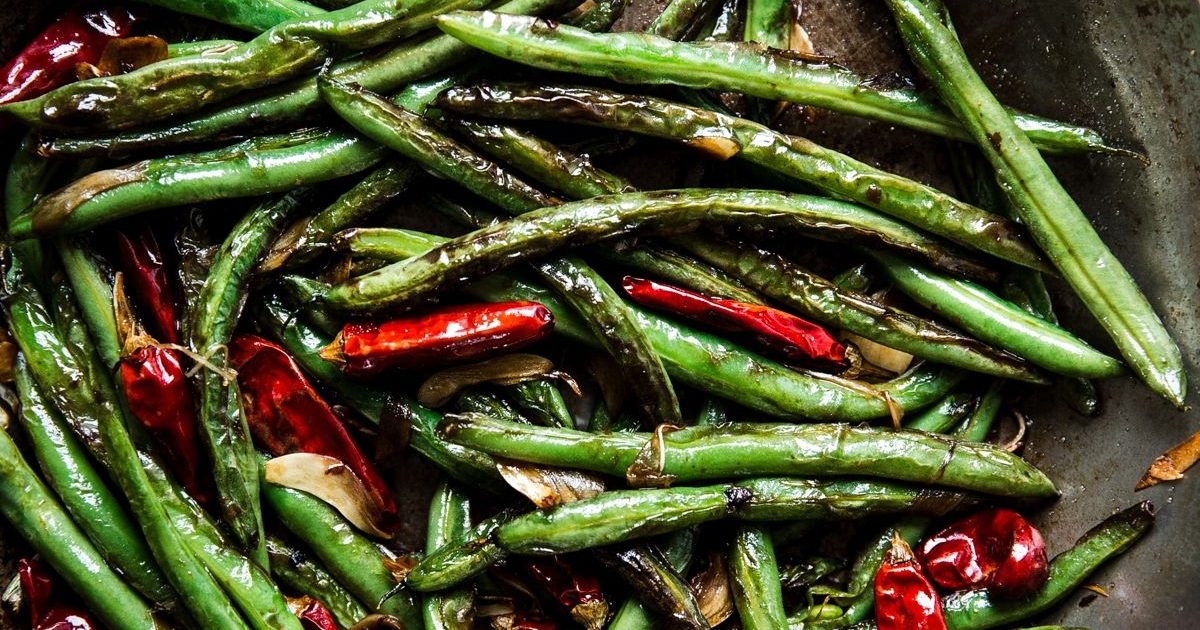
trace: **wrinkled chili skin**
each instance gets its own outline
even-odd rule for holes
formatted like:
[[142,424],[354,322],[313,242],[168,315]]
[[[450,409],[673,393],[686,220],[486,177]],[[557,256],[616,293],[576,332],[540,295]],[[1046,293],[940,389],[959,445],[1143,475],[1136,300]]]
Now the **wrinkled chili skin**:
[[229,362],[238,372],[238,381],[250,430],[257,444],[275,456],[298,452],[312,453],[336,458],[349,467],[362,481],[383,509],[382,521],[391,524],[396,519],[397,505],[384,479],[354,441],[333,409],[315,390],[290,355],[279,345],[254,335],[243,334],[235,337],[229,345]]
[[674,286],[648,280],[625,276],[622,283],[624,289],[634,302],[648,307],[666,311],[730,332],[747,333],[754,336],[759,343],[790,361],[819,364],[831,367],[847,366],[846,349],[829,331],[818,325],[791,314],[767,306],[708,296]]
[[979,512],[953,522],[924,541],[918,551],[918,557],[934,583],[946,590],[984,588],[1001,597],[1018,598],[1035,591],[1045,583],[1049,576],[1048,562],[1043,538],[1035,527],[1013,510],[998,508]]
[[32,630],[90,630],[100,628],[87,613],[65,604],[52,601],[53,582],[50,576],[35,559],[27,558],[18,561],[18,574],[24,598],[28,604],[30,615],[30,626]]
[[331,614],[319,601],[313,600],[297,615],[305,630],[341,630]]
[[116,250],[118,265],[139,305],[145,309],[152,326],[155,337],[170,343],[179,344],[179,325],[177,303],[164,256],[151,226],[143,222],[138,227],[116,233]]
[[123,8],[89,10],[85,12],[70,10],[65,13],[38,36],[0,70],[0,105],[33,98],[75,79],[76,66],[81,63],[96,64],[107,43],[112,39],[125,36],[132,30],[133,16]]
[[876,574],[874,586],[875,596],[875,613],[878,630],[946,630],[939,595],[932,584],[925,576],[907,544],[897,537]]
[[201,470],[194,401],[192,391],[177,351],[153,345],[144,345],[122,359],[119,365],[121,381],[130,411],[165,449],[169,465],[192,497],[201,503],[208,503],[210,496],[207,475]]
[[505,351],[511,351],[541,340],[553,329],[554,317],[550,310],[535,302],[515,301],[511,302],[458,305],[442,308],[419,315],[390,320],[382,323],[354,322],[346,324],[334,344],[340,344],[340,357],[347,372],[358,375],[371,375],[388,368],[426,368],[481,358]]
[[551,556],[532,556],[523,559],[527,574],[567,613],[572,613],[579,606],[604,601],[604,595],[600,585],[594,574],[585,571],[556,555]]

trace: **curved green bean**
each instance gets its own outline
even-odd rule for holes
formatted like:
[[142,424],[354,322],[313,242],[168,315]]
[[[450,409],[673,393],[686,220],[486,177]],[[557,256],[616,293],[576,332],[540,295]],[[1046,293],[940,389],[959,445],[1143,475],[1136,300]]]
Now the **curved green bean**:
[[742,628],[749,630],[778,630],[788,627],[778,567],[770,533],[764,526],[742,526],[735,534],[729,560],[729,571],[731,590]]
[[1186,378],[1180,351],[1161,321],[1126,269],[1103,242],[1082,211],[1058,181],[1030,141],[994,97],[973,69],[956,39],[922,3],[910,0],[887,0],[915,62],[934,78],[934,84],[992,165],[1010,202],[1037,242],[1083,302],[1111,336],[1127,362],[1149,387],[1181,408],[1185,406]]
[[130,215],[150,210],[206,201],[263,195],[291,190],[299,186],[325,181],[365,170],[381,160],[385,154],[385,149],[351,135],[334,132],[303,131],[271,138],[258,138],[227,148],[205,153],[157,158],[89,174],[38,201],[27,215],[10,222],[10,236],[19,239],[39,235],[85,231]]
[[37,388],[24,357],[19,357],[15,367],[15,380],[21,408],[17,417],[28,439],[37,462],[48,484],[58,496],[64,507],[107,563],[122,573],[132,586],[156,606],[169,611],[176,611],[181,603],[156,564],[140,530],[90,461],[85,448],[72,433],[70,428]]
[[366,0],[336,11],[298,18],[273,26],[257,37],[222,54],[167,59],[127,73],[74,82],[36,98],[0,106],[0,110],[35,128],[61,130],[119,130],[192,112],[245,91],[277,83],[318,66],[336,50],[363,50],[412,35],[432,25],[432,17],[448,9],[485,6],[483,0]]
[[751,246],[743,246],[716,239],[684,236],[675,240],[702,260],[713,265],[767,296],[795,310],[800,314],[829,325],[844,329],[881,344],[925,359],[974,371],[1035,382],[1044,380],[1030,363],[1019,357],[929,320],[882,305],[860,294],[843,290],[783,257]]
[[169,10],[211,20],[241,29],[257,33],[267,30],[283,22],[297,18],[313,16],[324,13],[324,9],[296,0],[138,0],[144,3],[160,6]]
[[1096,350],[1070,333],[1004,300],[978,284],[945,276],[887,253],[878,251],[866,251],[897,288],[923,306],[954,323],[981,340],[1009,351],[1040,367],[1057,374],[1088,378],[1112,377],[1123,373],[1123,367],[1119,361]]
[[112,569],[23,459],[16,445],[6,431],[0,431],[0,512],[16,530],[82,599],[91,613],[108,626],[115,629],[157,630],[161,627],[150,608]]
[[[680,483],[706,480],[768,475],[819,476],[855,475],[938,485],[994,495],[1031,499],[1058,496],[1053,483],[1042,473],[1012,453],[988,445],[956,440],[929,433],[836,424],[781,424],[749,423],[685,428],[664,434],[659,452],[662,473]],[[654,435],[644,433],[619,433],[601,434],[509,422],[477,414],[448,416],[439,427],[439,434],[450,441],[491,454],[548,466],[582,469],[622,477]]]
[[421,614],[412,595],[402,590],[387,596],[398,582],[390,566],[391,555],[359,532],[327,504],[303,492],[263,483],[262,496],[285,527],[308,547],[327,569],[347,590],[372,611],[396,616],[408,627],[421,628]]
[[[878,120],[960,140],[971,138],[951,113],[932,100],[907,89],[877,90],[863,87],[870,84],[864,77],[833,65],[808,63],[785,54],[768,53],[758,46],[721,42],[677,43],[664,38],[634,33],[594,34],[577,28],[521,17],[485,12],[458,11],[435,18],[440,29],[481,50],[516,62],[545,69],[608,78],[622,83],[679,85],[694,88],[710,88],[814,106]],[[1118,151],[1105,145],[1102,138],[1093,130],[1021,113],[1012,112],[1021,129],[1042,148],[1054,151]]]
[[[509,174],[502,168],[444,135],[421,117],[378,96],[353,89],[324,75],[320,81],[322,96],[339,115],[364,134],[438,173],[454,179],[469,190],[495,203],[512,214],[520,214],[557,202]],[[598,340],[626,371],[633,397],[645,416],[682,424],[682,419],[674,389],[660,360],[636,325],[630,312],[603,278],[580,259],[567,257],[537,264],[542,275],[581,315]]]
[[442,545],[439,549],[429,553],[406,575],[404,585],[417,592],[426,593],[445,590],[481,573],[497,562],[505,558],[507,554],[493,539],[496,530],[512,516],[508,512],[504,512],[478,523],[463,537]]
[[1037,615],[1053,607],[1073,592],[1101,565],[1124,552],[1148,532],[1154,519],[1150,503],[1141,503],[1110,517],[1087,533],[1070,549],[1054,558],[1050,563],[1050,578],[1043,587],[1029,597],[1014,601],[992,600],[986,590],[964,591],[943,598],[942,607],[947,627],[952,630],[978,630],[1009,625]]
[[712,152],[722,159],[734,155],[755,165],[811,185],[833,197],[862,204],[960,244],[1021,265],[1042,270],[1049,269],[1017,223],[970,205],[931,187],[879,169],[800,137],[787,135],[751,121],[659,99],[588,88],[539,88],[491,84],[477,86],[454,88],[439,97],[439,106],[457,111],[511,118],[564,120],[669,139]]
[[980,400],[975,394],[965,391],[960,391],[949,394],[936,404],[916,415],[905,419],[904,427],[909,430],[936,433],[945,433],[962,424],[976,409]]
[[349,628],[368,615],[367,609],[330,574],[304,552],[290,546],[282,540],[274,536],[267,536],[267,548],[273,576],[282,584],[293,591],[312,597],[322,603],[342,627]]
[[702,189],[692,189],[606,196],[542,209],[452,240],[422,256],[399,262],[332,287],[324,301],[333,308],[354,312],[369,312],[406,303],[445,286],[447,280],[463,282],[499,270],[509,265],[574,246],[644,230],[684,229],[700,222],[720,224],[755,220],[758,226],[797,230],[835,240],[850,239],[872,241],[913,253],[951,268],[972,268],[975,263],[961,259],[940,242],[864,208],[823,198],[769,191]]
[[[462,491],[444,482],[435,490],[430,506],[425,551],[430,554],[443,546],[466,537],[471,529],[470,501]],[[425,594],[422,605],[424,626],[427,630],[468,630],[473,627],[475,611],[472,587],[466,586],[446,592]]]
[[[199,400],[197,420],[213,470],[221,516],[230,526],[242,548],[263,567],[268,566],[259,497],[259,466],[242,406],[240,390],[236,382],[213,369],[203,369],[198,376]],[[302,205],[306,192],[301,191],[264,203],[252,210],[235,225],[218,251],[200,294],[194,317],[185,333],[188,345],[218,368],[227,368],[228,358],[222,350],[232,336],[248,293],[248,278],[276,234]]]
[[[802,374],[726,340],[691,328],[636,307],[630,307],[638,325],[648,337],[671,375],[690,386],[739,403],[773,417],[787,419],[806,418],[835,421],[859,421],[889,415],[889,401],[902,410],[918,410],[938,400],[965,377],[963,371],[935,366],[915,368],[895,380],[875,386],[850,386],[827,379]],[[466,287],[467,291],[479,298],[493,301],[528,300],[542,303],[555,314],[555,331],[575,340],[591,344],[597,343],[572,310],[549,290],[517,276],[495,274]],[[420,256],[448,239],[406,230],[404,238],[391,240],[386,246],[394,247],[394,257]]]

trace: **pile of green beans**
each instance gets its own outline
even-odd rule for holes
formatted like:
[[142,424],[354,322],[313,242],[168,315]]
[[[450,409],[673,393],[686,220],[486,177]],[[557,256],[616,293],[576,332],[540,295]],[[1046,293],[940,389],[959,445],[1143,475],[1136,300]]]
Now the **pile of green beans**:
[[[1132,373],[1179,407],[1187,391],[1179,351],[1145,298],[1046,166],[1042,154],[1132,156],[1090,128],[1001,106],[972,70],[941,1],[886,0],[913,61],[937,91],[882,87],[811,52],[793,1],[669,0],[642,33],[616,32],[629,0],[210,0],[140,1],[227,27],[203,41],[168,41],[166,59],[0,106],[0,121],[30,128],[7,169],[1,300],[13,347],[11,396],[0,381],[0,411],[14,422],[0,430],[0,517],[104,627],[302,630],[319,603],[338,630],[379,626],[434,630],[545,623],[563,627],[812,630],[875,627],[875,579],[896,539],[916,548],[943,521],[993,506],[1039,510],[1073,482],[1065,471],[1047,475],[997,435],[1030,393],[1049,385],[1080,414],[1099,409],[1094,381]],[[1154,511],[1142,503],[1110,517],[1049,563],[1049,579],[1025,599],[1005,600],[982,589],[940,594],[946,628],[1004,628],[1043,614],[1149,531]],[[944,190],[794,134],[782,112],[795,103],[945,137],[958,190]],[[192,497],[164,458],[172,451],[138,409],[125,366],[148,342],[177,353],[194,407],[202,481],[214,497]],[[312,397],[322,397],[345,426],[347,461],[326,466],[325,476],[372,465],[393,485],[402,512],[392,531],[359,531],[353,512],[380,508],[363,476],[307,493],[275,477],[278,450],[327,456],[326,435],[304,436]],[[536,302],[553,316],[524,347],[480,342],[497,322],[457,317],[461,304]],[[442,342],[447,352],[366,377],[331,359],[356,334],[379,334],[389,350]],[[1113,339],[1121,357],[1108,355],[1058,321],[1047,283],[1060,274]],[[292,362],[258,376],[238,357],[247,333],[275,343]],[[253,378],[296,378],[295,368],[313,387],[266,401]],[[146,340],[152,311],[177,313],[171,344]],[[469,375],[444,401],[416,395],[425,382]],[[545,367],[513,374],[497,357]],[[646,300],[644,279],[673,299]],[[141,227],[160,245],[130,242]]]

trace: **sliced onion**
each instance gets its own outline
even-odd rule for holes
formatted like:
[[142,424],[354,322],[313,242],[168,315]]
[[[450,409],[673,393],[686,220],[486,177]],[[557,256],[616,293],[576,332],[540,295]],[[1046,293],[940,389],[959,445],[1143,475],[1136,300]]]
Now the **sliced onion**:
[[631,487],[638,488],[652,487],[659,488],[669,487],[676,477],[672,475],[664,474],[666,452],[665,433],[681,428],[673,425],[660,424],[656,428],[650,440],[644,445],[626,471],[627,482]]
[[708,565],[705,570],[692,578],[691,585],[697,597],[697,602],[702,613],[708,621],[710,626],[715,628],[728,619],[733,615],[734,607],[732,592],[723,554],[715,553],[710,553]]
[[886,346],[852,333],[844,333],[843,338],[855,345],[866,362],[899,375],[907,370],[914,360],[913,355]]
[[545,509],[561,504],[597,496],[606,489],[605,481],[597,475],[583,471],[548,467],[497,459],[496,468],[507,483],[513,488],[532,501],[537,507]]
[[392,534],[385,530],[380,518],[383,508],[371,496],[358,476],[340,460],[332,457],[308,453],[293,453],[269,460],[264,467],[264,480],[269,483],[309,493],[332,506],[357,528],[370,535],[382,538],[391,538]]
[[685,142],[686,145],[700,150],[712,157],[722,161],[727,160],[738,154],[741,150],[740,144],[735,140],[729,137],[713,136],[705,136],[687,139]]
[[[513,353],[480,362],[447,368],[434,373],[420,386],[417,396],[419,402],[428,407],[435,408],[445,405],[463,388],[483,383],[493,383],[499,385],[511,385],[530,380],[546,377],[559,377],[563,375],[554,371],[554,363],[548,359],[537,355],[522,353]],[[572,379],[569,383],[577,389]]]

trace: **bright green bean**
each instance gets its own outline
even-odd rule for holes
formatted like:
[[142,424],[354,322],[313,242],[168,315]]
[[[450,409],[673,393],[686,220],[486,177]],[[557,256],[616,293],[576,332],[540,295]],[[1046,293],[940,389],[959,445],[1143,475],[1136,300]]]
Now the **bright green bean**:
[[680,40],[685,38],[697,25],[702,23],[704,15],[712,10],[716,5],[715,0],[670,0],[647,29],[647,33],[672,40]]
[[964,391],[950,393],[939,402],[914,416],[905,419],[904,427],[910,430],[937,433],[945,433],[963,423],[972,413],[976,409],[979,399],[974,393]]
[[[471,529],[470,501],[462,491],[444,482],[435,490],[430,507],[425,552],[432,553],[444,545],[465,538]],[[475,612],[474,595],[471,587],[467,586],[444,592],[427,594],[423,598],[422,610],[426,630],[468,630],[473,626]]]
[[367,608],[341,586],[334,577],[304,552],[290,546],[282,540],[273,536],[268,536],[267,547],[270,560],[272,573],[280,583],[293,591],[312,597],[322,603],[342,627],[349,628],[368,615]]
[[256,33],[267,30],[283,22],[297,18],[312,16],[324,13],[322,9],[297,0],[138,0],[144,3],[160,6],[173,11],[203,18]]
[[1004,401],[1004,380],[994,380],[989,386],[975,409],[967,418],[961,428],[953,433],[956,438],[964,441],[981,442],[986,439]]
[[741,625],[746,630],[777,630],[787,627],[787,621],[777,563],[770,533],[763,525],[740,527],[734,537],[729,564],[730,585]]
[[470,530],[466,536],[442,545],[439,549],[429,553],[405,577],[405,585],[415,591],[425,593],[445,590],[485,571],[492,565],[506,557],[506,552],[497,545],[493,538],[498,528],[512,516],[508,512],[503,512],[498,515],[482,521]]

